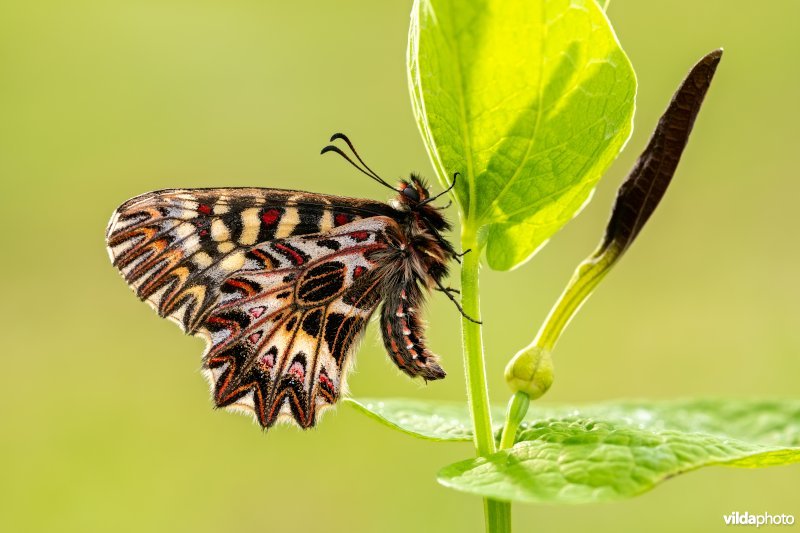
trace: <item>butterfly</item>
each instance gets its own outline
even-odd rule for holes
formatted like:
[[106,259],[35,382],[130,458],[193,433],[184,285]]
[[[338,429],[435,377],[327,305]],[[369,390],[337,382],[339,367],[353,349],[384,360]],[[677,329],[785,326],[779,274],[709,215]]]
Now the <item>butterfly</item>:
[[[462,310],[451,290],[443,285],[450,262],[461,257],[441,234],[451,228],[442,211],[431,203],[454,188],[457,173],[448,189],[432,197],[424,181],[414,173],[395,188],[368,167],[345,135],[338,133],[321,152],[336,152],[361,172],[397,193],[391,203],[271,188],[166,189],[147,193],[124,202],[113,214],[105,236],[111,261],[139,298],[154,308],[160,316],[174,320],[185,332],[207,340],[202,370],[210,382],[215,406],[250,411],[265,430],[278,422],[293,422],[303,428],[313,427],[321,411],[331,406],[346,392],[346,377],[353,354],[371,316],[379,309],[382,340],[392,361],[407,375],[433,381],[446,377],[437,357],[426,346],[420,310],[430,289],[441,290]],[[333,143],[339,139],[346,144],[360,165]]]

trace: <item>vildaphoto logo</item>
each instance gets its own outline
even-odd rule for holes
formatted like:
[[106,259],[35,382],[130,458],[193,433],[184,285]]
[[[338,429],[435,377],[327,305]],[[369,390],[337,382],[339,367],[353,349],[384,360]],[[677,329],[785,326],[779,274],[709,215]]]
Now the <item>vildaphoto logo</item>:
[[765,525],[793,525],[795,521],[794,516],[789,514],[780,514],[772,515],[768,513],[754,514],[747,512],[742,513],[738,512],[733,512],[722,517],[726,525],[749,525],[759,527]]

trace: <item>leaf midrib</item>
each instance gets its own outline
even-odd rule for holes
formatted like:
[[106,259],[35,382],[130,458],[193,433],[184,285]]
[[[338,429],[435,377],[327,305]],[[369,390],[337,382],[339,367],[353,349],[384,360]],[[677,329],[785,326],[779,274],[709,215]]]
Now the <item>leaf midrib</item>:
[[539,71],[537,93],[537,113],[533,131],[524,155],[512,176],[506,182],[490,204],[489,203],[477,218],[482,221],[486,220],[486,216],[492,208],[496,210],[499,200],[503,197],[507,190],[516,179],[522,169],[528,160],[531,150],[534,145],[538,135],[542,114],[543,84],[544,64],[545,60],[544,53],[544,45],[549,29],[545,21],[545,2],[539,2],[541,12],[540,14],[543,30],[540,34],[540,50],[542,54],[542,60],[538,62]]

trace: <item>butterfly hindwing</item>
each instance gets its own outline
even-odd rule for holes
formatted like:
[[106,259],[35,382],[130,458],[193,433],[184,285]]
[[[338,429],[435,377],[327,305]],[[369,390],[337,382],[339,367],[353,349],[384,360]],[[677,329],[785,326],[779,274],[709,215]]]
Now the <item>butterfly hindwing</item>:
[[243,408],[253,411],[262,426],[269,427],[282,418],[290,417],[303,427],[313,426],[319,410],[334,403],[340,395],[351,354],[381,298],[380,289],[387,271],[379,256],[387,249],[385,230],[395,222],[385,217],[375,217],[350,223],[326,233],[276,240],[258,245],[249,252],[245,264],[221,284],[222,297],[199,328],[208,335],[209,344],[204,363],[214,385],[214,399],[218,406]]

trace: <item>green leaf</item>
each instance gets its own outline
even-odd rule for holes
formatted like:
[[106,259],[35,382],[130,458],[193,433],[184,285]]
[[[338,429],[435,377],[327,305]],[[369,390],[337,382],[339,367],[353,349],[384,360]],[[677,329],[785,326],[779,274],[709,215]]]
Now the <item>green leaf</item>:
[[[484,458],[470,459],[445,467],[439,474],[439,481],[444,485],[458,490],[496,499],[556,503],[586,503],[619,499],[641,494],[673,476],[705,466],[720,465],[747,467],[762,467],[800,462],[800,400],[739,400],[707,399],[657,402],[649,401],[624,401],[585,406],[532,406],[516,437],[516,446]],[[402,399],[349,401],[381,422],[415,436],[442,441],[464,441],[472,438],[468,412],[463,404],[426,402]],[[502,422],[503,407],[493,408],[494,421]]]
[[638,495],[674,476],[706,466],[719,465],[747,467],[762,467],[800,462],[800,401],[745,401],[705,400],[664,403],[621,403],[563,412],[560,417],[548,417],[531,423],[519,432],[515,446],[484,458],[465,460],[446,467],[439,472],[439,483],[458,490],[496,499],[543,503],[590,503],[620,499]]
[[456,171],[462,173],[454,191],[466,227],[476,231],[483,227],[489,266],[502,271],[520,265],[582,208],[598,180],[622,148],[631,133],[636,83],[633,70],[601,8],[592,0],[545,0],[534,2],[519,0],[417,0],[412,11],[408,56],[409,82],[415,116],[441,183],[448,184]]
[[360,401],[350,398],[344,400],[372,418],[394,429],[400,430],[413,436],[430,440],[445,441],[471,441],[473,434],[468,413],[463,403],[447,402],[428,402],[410,399],[361,399]]

